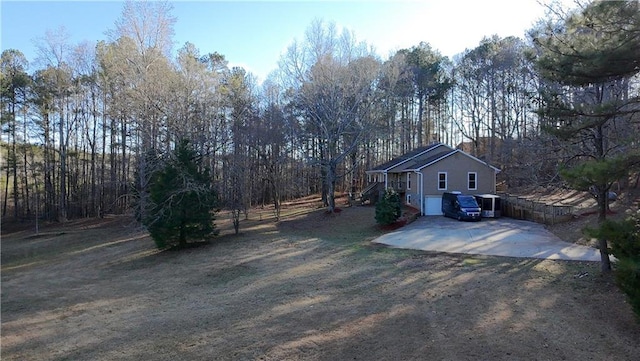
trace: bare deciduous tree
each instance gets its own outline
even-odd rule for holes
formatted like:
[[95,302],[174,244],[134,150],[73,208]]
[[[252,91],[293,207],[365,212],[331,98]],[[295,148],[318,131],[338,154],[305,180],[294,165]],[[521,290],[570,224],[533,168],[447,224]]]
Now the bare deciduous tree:
[[357,151],[372,123],[367,110],[371,106],[380,64],[368,51],[366,44],[357,42],[352,33],[345,31],[339,36],[333,23],[325,26],[321,21],[314,21],[306,32],[306,40],[303,44],[293,43],[281,63],[284,72],[289,78],[292,97],[291,101],[300,112],[297,118],[300,143],[309,160],[320,168],[323,199],[330,213],[336,208],[334,194],[337,180],[345,174],[339,174],[339,168],[350,155]]

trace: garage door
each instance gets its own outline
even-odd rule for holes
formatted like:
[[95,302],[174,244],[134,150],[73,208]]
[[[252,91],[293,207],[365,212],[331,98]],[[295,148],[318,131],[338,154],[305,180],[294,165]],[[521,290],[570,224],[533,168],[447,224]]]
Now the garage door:
[[425,215],[442,215],[441,208],[441,196],[425,196]]

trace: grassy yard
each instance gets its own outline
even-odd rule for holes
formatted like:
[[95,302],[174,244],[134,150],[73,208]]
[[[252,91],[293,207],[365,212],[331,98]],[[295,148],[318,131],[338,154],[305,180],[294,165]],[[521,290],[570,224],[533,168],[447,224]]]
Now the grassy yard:
[[2,243],[2,360],[347,360],[406,360],[415,359],[444,360],[635,360],[640,353],[640,328],[624,298],[609,278],[600,276],[597,264],[589,263],[452,255],[393,249],[369,243],[384,231],[375,225],[373,207],[350,207],[337,214],[327,214],[314,203],[289,204],[281,222],[272,222],[269,209],[255,210],[241,223],[241,234],[234,236],[228,219],[220,214],[221,236],[213,243],[178,251],[157,252],[147,234],[126,217],[77,221],[43,228],[41,234],[3,227]]

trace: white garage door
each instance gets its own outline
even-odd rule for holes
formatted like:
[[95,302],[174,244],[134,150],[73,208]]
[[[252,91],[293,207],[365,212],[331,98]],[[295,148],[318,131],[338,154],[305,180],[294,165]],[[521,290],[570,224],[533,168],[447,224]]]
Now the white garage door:
[[425,215],[442,215],[441,208],[441,196],[425,196]]

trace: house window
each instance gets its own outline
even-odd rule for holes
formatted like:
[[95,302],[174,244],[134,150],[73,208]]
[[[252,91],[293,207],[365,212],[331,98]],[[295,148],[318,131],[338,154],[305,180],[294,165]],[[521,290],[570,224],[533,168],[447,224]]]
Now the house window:
[[407,204],[411,204],[411,196],[412,195],[408,194],[406,196],[406,202]]
[[439,172],[438,175],[438,190],[446,190],[447,188],[447,173],[445,172]]
[[411,173],[407,173],[407,189],[410,190],[411,188],[411,175],[412,175]]
[[468,190],[477,190],[477,173],[475,172],[469,172],[468,175]]

